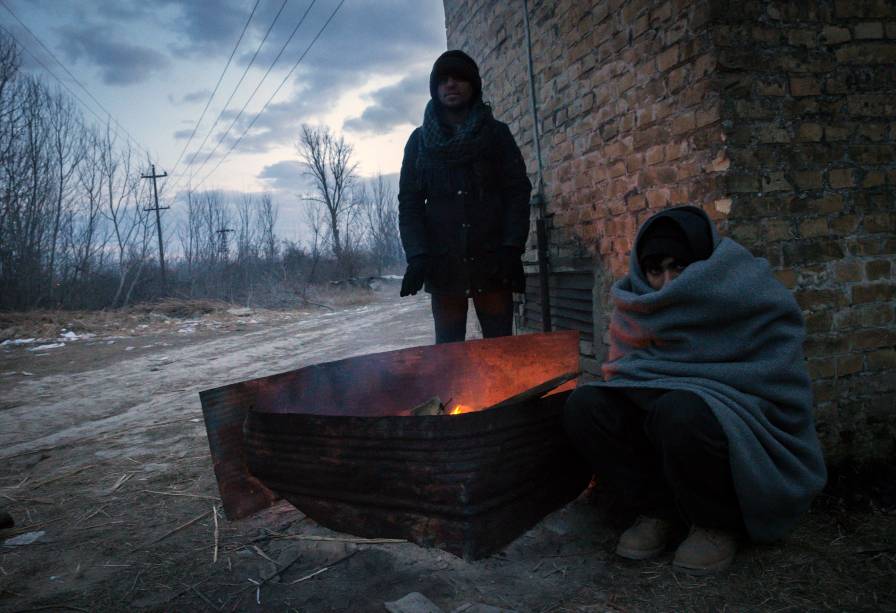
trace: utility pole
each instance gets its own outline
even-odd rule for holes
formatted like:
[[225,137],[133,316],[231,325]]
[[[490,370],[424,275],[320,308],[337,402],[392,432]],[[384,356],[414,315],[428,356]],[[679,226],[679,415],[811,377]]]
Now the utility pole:
[[221,257],[222,261],[226,262],[229,256],[229,249],[227,237],[227,233],[235,232],[233,231],[235,230],[223,227],[215,231],[219,234],[219,256]]
[[152,179],[154,199],[154,207],[143,209],[147,211],[155,211],[156,217],[160,262],[162,293],[163,297],[167,293],[166,274],[165,267],[163,243],[160,216],[160,211],[171,207],[159,207],[156,179],[166,177],[168,172],[164,172],[160,175],[156,173],[154,164],[151,164],[151,175],[140,175],[144,179]]

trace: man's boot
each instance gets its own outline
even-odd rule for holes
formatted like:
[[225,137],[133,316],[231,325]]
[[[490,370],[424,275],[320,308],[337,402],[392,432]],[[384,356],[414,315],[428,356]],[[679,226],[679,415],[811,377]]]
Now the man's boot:
[[692,574],[709,574],[721,571],[728,567],[733,560],[738,546],[737,535],[730,531],[693,526],[687,538],[681,543],[676,552],[673,562],[674,567]]
[[616,554],[622,557],[635,560],[643,560],[655,557],[663,552],[672,537],[675,525],[673,520],[643,516],[639,516],[633,525],[621,534],[616,550]]

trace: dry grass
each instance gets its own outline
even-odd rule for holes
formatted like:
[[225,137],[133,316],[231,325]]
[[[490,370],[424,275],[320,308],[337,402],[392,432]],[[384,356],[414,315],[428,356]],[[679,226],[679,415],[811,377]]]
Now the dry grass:
[[[204,320],[213,319],[227,322],[242,316],[231,313],[234,309],[241,309],[244,305],[236,305],[221,301],[198,299],[169,299],[138,304],[127,308],[91,311],[41,310],[22,312],[0,312],[0,342],[12,339],[55,339],[66,332],[107,336],[124,333],[137,334],[153,332],[168,324],[176,324],[178,320]],[[309,288],[306,301],[296,298],[289,303],[289,308],[273,311],[269,309],[252,309],[252,317],[258,319],[280,319],[278,314],[298,310],[305,311],[325,308],[334,310],[367,304],[375,300],[374,291],[352,287],[332,287],[327,285]]]

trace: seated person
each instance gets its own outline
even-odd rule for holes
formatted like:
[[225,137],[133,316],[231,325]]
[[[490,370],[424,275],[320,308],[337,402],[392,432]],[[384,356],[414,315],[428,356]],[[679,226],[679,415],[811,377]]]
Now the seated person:
[[673,566],[697,574],[721,571],[731,563],[742,535],[760,543],[782,539],[826,482],[826,470],[814,426],[811,385],[802,354],[804,328],[801,312],[791,293],[775,279],[766,260],[756,257],[732,239],[719,238],[706,213],[694,206],[667,209],[648,220],[640,229],[630,259],[630,274],[613,285],[609,356],[602,368],[605,381],[585,384],[570,394],[564,412],[564,426],[577,451],[591,463],[597,479],[617,492],[627,506],[641,516],[619,538],[616,554],[631,559],[646,559],[661,555],[683,521],[691,530],[674,555]]

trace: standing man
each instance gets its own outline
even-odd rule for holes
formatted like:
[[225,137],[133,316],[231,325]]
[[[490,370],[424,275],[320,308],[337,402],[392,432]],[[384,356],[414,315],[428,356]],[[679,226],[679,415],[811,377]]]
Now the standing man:
[[512,335],[513,306],[512,293],[525,291],[521,257],[529,231],[529,199],[531,188],[522,156],[507,125],[494,119],[490,107],[482,101],[482,82],[476,62],[461,50],[449,50],[435,61],[430,77],[431,99],[426,106],[423,125],[413,131],[404,150],[399,189],[399,228],[408,264],[399,295],[414,295],[423,288],[430,294],[437,344],[465,340],[468,301],[471,297],[485,338]]

